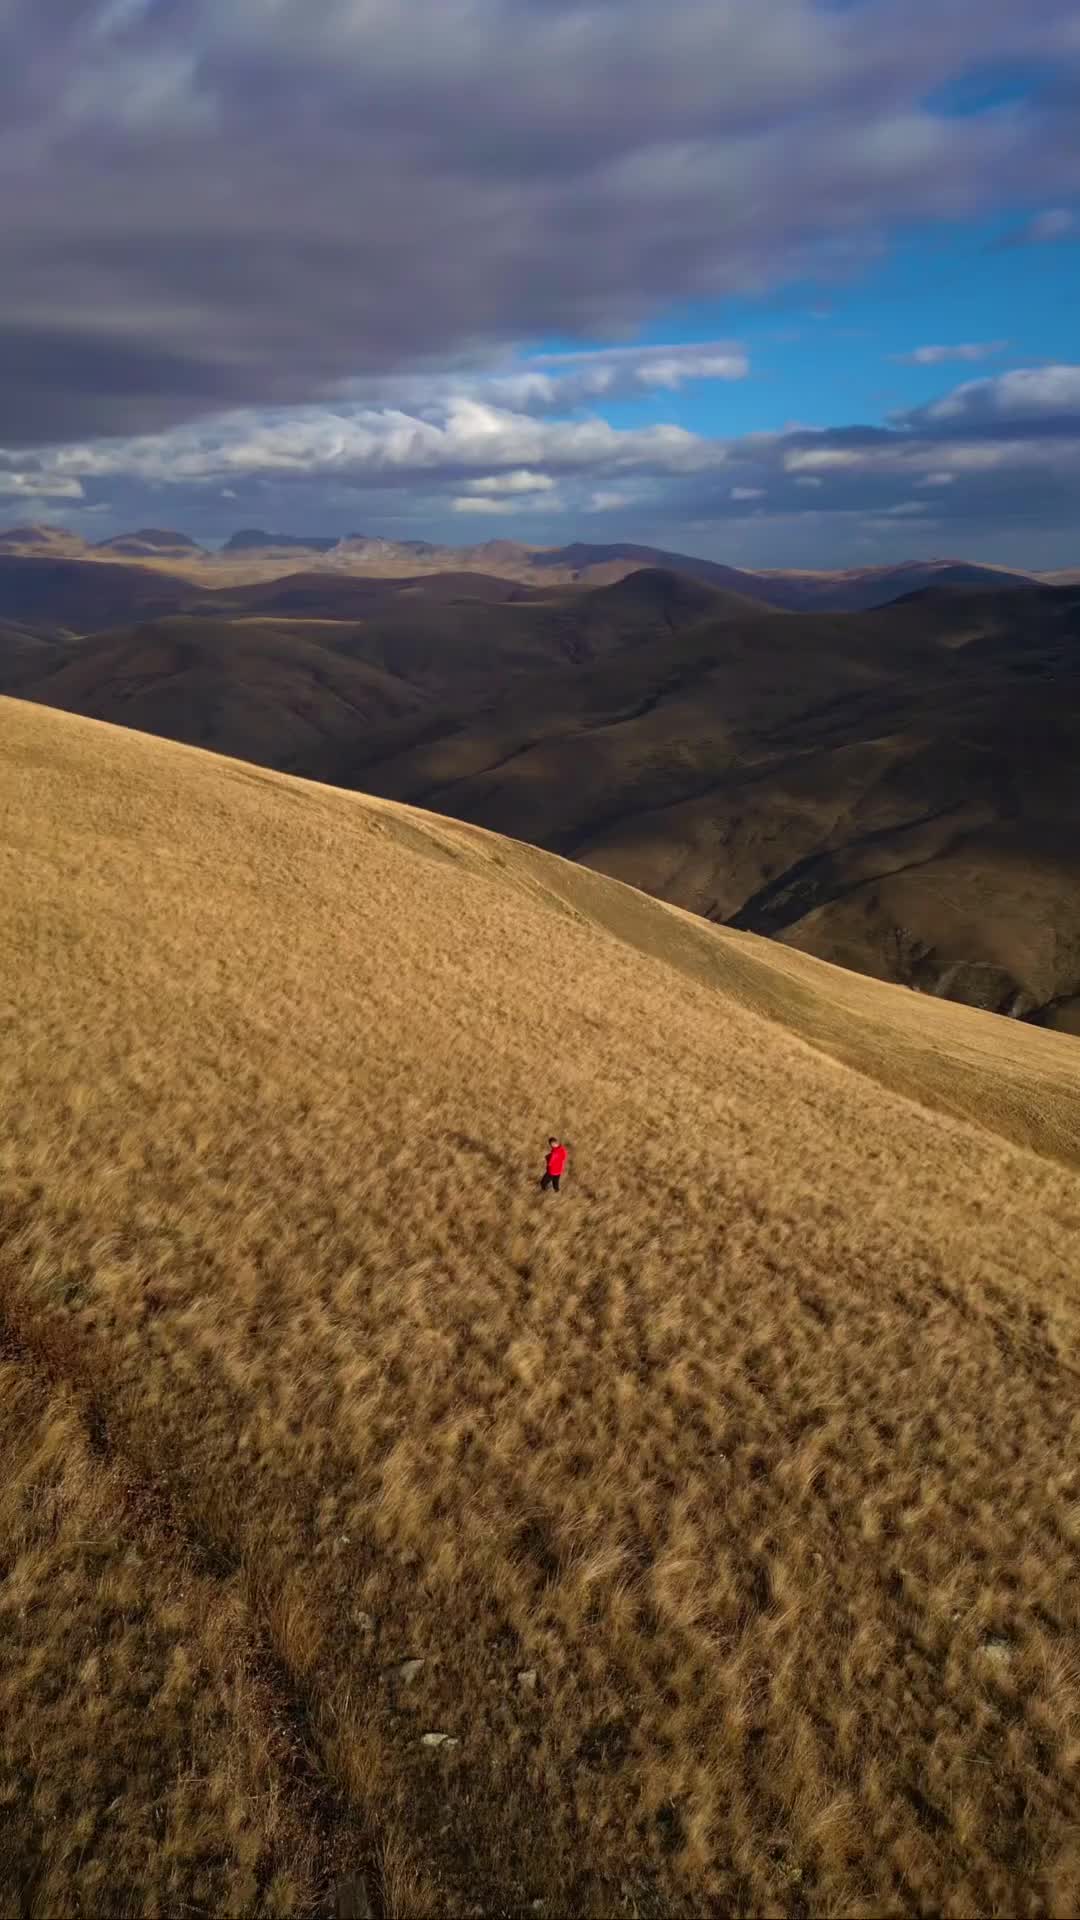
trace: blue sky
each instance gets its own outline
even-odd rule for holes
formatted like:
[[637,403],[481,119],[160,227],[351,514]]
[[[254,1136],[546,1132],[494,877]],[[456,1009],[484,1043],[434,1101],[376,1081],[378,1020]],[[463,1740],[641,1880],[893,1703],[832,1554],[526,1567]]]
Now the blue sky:
[[1005,248],[1005,235],[1022,230],[1022,221],[975,222],[945,235],[932,229],[895,235],[886,258],[867,269],[855,284],[798,284],[770,297],[675,310],[642,332],[644,341],[737,339],[748,348],[753,370],[739,385],[696,382],[671,400],[657,396],[604,409],[611,419],[628,426],[662,415],[699,431],[723,435],[782,430],[790,422],[880,421],[888,412],[921,405],[948,391],[965,372],[965,362],[907,365],[903,358],[922,346],[1004,343],[1002,351],[986,356],[985,372],[1080,358],[1080,219],[1074,244]]
[[8,0],[0,29],[0,520],[50,519],[97,539],[134,524],[173,524],[213,544],[239,525],[457,541],[649,540],[754,565],[832,566],[948,552],[1047,569],[1080,563],[1080,26],[1072,0],[847,0],[415,0],[408,11],[388,0],[96,0],[61,9]]

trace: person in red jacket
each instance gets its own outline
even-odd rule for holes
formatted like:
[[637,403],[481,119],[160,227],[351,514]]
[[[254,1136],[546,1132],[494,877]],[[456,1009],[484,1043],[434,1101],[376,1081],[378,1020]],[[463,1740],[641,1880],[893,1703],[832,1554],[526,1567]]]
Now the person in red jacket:
[[568,1156],[566,1147],[553,1137],[549,1137],[545,1172],[540,1183],[541,1189],[546,1190],[551,1186],[557,1193],[560,1189],[560,1179],[565,1169]]

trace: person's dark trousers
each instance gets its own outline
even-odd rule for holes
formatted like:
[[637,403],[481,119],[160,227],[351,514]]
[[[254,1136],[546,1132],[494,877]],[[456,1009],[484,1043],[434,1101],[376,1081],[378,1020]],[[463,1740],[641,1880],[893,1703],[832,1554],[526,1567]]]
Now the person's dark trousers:
[[552,1186],[557,1193],[560,1189],[560,1175],[553,1175],[545,1171],[540,1183],[541,1190],[546,1190]]

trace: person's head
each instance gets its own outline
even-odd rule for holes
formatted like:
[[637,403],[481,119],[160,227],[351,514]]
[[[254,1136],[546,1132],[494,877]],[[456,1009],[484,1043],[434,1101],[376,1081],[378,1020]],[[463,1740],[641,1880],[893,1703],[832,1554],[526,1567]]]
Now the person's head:
[[558,1143],[556,1137],[552,1136],[549,1139],[549,1147],[555,1147]]

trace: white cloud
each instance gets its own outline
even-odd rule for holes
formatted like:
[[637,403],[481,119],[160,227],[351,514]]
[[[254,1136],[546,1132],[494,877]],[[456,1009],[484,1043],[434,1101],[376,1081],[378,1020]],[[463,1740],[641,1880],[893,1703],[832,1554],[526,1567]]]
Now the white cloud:
[[556,483],[550,475],[525,469],[517,469],[504,473],[484,476],[467,482],[468,493],[485,496],[538,494],[553,489]]
[[544,413],[570,410],[611,394],[615,386],[615,373],[610,367],[587,368],[578,374],[555,376],[525,366],[518,372],[494,376],[478,389],[474,383],[472,390],[485,392],[492,401],[514,410]]
[[739,380],[746,377],[750,365],[745,357],[703,355],[699,357],[658,357],[642,362],[635,371],[635,379],[642,387],[657,387],[675,391],[688,381],[710,379]]
[[792,473],[807,471],[837,471],[862,465],[864,458],[862,450],[831,448],[796,448],[785,454],[783,464],[786,471]]
[[766,493],[766,489],[752,486],[735,486],[730,489],[730,498],[734,501],[749,501],[764,498]]
[[908,353],[892,356],[896,360],[906,364],[926,366],[944,364],[950,362],[976,362],[1005,352],[1010,342],[1002,339],[980,343],[968,343],[952,345],[930,345],[920,347]]
[[55,498],[81,499],[83,495],[83,486],[78,478],[46,473],[26,473],[0,470],[0,496],[22,499]]
[[620,492],[599,490],[590,495],[587,508],[591,512],[604,512],[620,510],[632,504],[632,496]]
[[950,486],[955,483],[956,475],[950,471],[936,470],[927,475],[917,483],[922,487],[931,488],[941,488]]
[[450,503],[453,511],[460,514],[513,515],[522,510],[522,503],[518,500],[502,498],[486,498],[469,495],[454,497]]
[[959,477],[984,473],[1028,470],[1049,473],[1055,469],[1074,465],[1080,452],[1080,420],[1070,435],[983,437],[924,446],[913,452],[911,464],[927,465],[931,460],[944,458]]
[[440,408],[413,414],[395,408],[335,407],[280,410],[272,414],[234,414],[160,435],[63,447],[40,455],[43,474],[89,478],[124,476],[148,482],[200,484],[246,476],[360,479],[446,473],[471,487],[476,480],[488,491],[524,491],[522,473],[528,477],[528,490],[545,489],[553,473],[581,470],[699,472],[724,463],[725,448],[673,423],[619,430],[597,415],[578,420],[540,419],[458,393]]
[[1080,365],[1056,364],[1051,366],[1020,369],[1001,375],[965,383],[927,408],[925,417],[934,421],[981,417],[1008,418],[1035,418],[1080,411]]
[[[708,380],[737,381],[748,377],[751,361],[743,348],[731,342],[622,347],[569,353],[537,353],[511,370],[467,383],[469,392],[487,395],[493,403],[529,412],[569,411],[601,399],[652,391],[674,392],[691,382]],[[427,387],[428,398],[436,401],[462,390],[462,382],[444,382],[442,395],[429,380]],[[407,397],[419,397],[420,387],[416,381],[403,383]]]
[[580,377],[602,379],[604,389],[625,384],[676,390],[689,381],[712,379],[731,381],[746,379],[751,366],[744,348],[729,342],[695,342],[670,345],[635,346],[573,352],[536,354],[531,359],[535,367],[555,366],[576,369]]
[[820,477],[809,475],[805,475],[796,479],[795,485],[801,488],[808,489],[818,489],[822,487],[824,483]]

